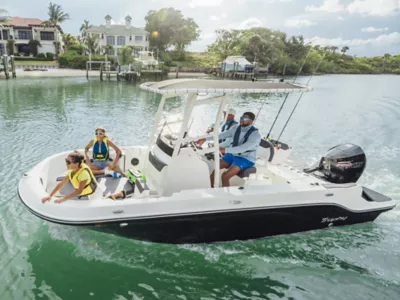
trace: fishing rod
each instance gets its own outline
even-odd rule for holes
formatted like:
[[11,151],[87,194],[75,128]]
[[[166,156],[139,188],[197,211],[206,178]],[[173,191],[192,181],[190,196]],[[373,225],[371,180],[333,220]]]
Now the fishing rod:
[[[289,94],[290,93],[287,93],[283,102],[282,105],[281,105],[277,115],[276,116],[274,121],[266,137],[266,139],[268,139],[270,135],[283,108],[288,98]],[[301,72],[313,48],[311,46],[305,58],[305,59],[301,66],[292,83],[293,85]]]
[[261,105],[260,109],[259,109],[255,118],[255,122],[254,120],[253,125],[258,119],[258,117],[265,103],[268,99],[268,95],[267,95]]
[[[277,139],[276,140],[275,145],[279,143],[278,142],[283,133],[291,118],[299,103],[303,96],[304,92],[302,92],[293,109],[281,132]],[[319,68],[321,63],[323,60],[325,56],[326,52],[324,52],[324,54],[318,63],[316,68],[312,75],[310,77],[306,85],[307,86],[308,86],[311,80],[316,73]]]

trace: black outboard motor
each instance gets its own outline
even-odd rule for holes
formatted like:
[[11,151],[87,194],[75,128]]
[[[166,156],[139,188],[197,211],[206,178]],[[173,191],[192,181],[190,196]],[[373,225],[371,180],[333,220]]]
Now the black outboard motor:
[[347,144],[342,144],[329,149],[327,153],[323,156],[317,165],[303,170],[307,173],[312,173],[318,171],[322,174],[321,178],[332,183],[355,183],[361,176],[366,166],[366,156],[362,148],[354,144],[349,143]]

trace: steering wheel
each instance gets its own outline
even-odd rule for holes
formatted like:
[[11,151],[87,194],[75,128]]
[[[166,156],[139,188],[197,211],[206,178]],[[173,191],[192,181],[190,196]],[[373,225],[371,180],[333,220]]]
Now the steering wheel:
[[200,146],[196,145],[197,144],[193,141],[190,141],[189,143],[190,145],[194,150],[195,151],[204,149]]
[[[214,152],[212,152],[204,154],[205,157],[209,160],[215,160],[215,157]],[[219,157],[220,159],[224,156],[223,155],[220,151],[219,153]]]
[[214,153],[207,153],[203,155],[208,159],[206,160],[215,160],[215,158]]

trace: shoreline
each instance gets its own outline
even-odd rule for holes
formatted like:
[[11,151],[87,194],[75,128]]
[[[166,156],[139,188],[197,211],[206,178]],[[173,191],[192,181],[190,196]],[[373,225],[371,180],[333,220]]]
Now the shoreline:
[[[86,70],[70,69],[61,69],[57,68],[51,69],[47,69],[47,71],[25,71],[22,69],[16,68],[16,74],[17,78],[55,78],[82,77],[86,78]],[[179,78],[196,78],[209,77],[213,75],[200,72],[179,72]],[[391,75],[398,76],[398,74],[393,74],[387,73],[389,74],[315,74],[315,76],[332,75],[341,75],[339,76],[348,75],[372,75],[376,76],[383,75]],[[89,71],[89,78],[100,78],[100,74],[99,70]],[[170,79],[175,78],[177,72],[169,72],[167,78]],[[5,79],[5,75],[2,73],[0,73],[0,80]],[[277,77],[271,74],[269,77]],[[308,75],[301,75],[304,76],[310,76]],[[289,75],[286,76],[290,77]]]
[[[82,77],[86,78],[87,74],[87,70],[69,69],[58,69],[60,68],[49,69],[46,71],[26,71],[16,68],[16,74],[17,78],[15,79],[22,78],[51,78],[74,77]],[[207,77],[208,75],[204,73],[179,72],[179,78],[183,77],[187,78],[188,77],[196,78],[203,77]],[[88,73],[90,78],[96,78],[96,77],[100,79],[100,70],[93,70]],[[170,72],[167,77],[170,78],[175,78],[176,74],[175,72]],[[0,73],[0,79],[5,79],[5,75],[2,73]],[[115,76],[112,80],[116,80]]]

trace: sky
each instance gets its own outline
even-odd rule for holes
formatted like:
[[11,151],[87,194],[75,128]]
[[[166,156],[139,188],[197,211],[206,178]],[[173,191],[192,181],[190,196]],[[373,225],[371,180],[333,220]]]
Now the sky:
[[[123,24],[125,16],[129,14],[132,18],[132,25],[139,27],[144,27],[145,23],[144,17],[149,10],[154,10],[166,7],[173,7],[182,11],[185,16],[193,18],[198,25],[201,32],[200,38],[189,46],[188,51],[204,51],[215,39],[215,30],[220,28],[243,29],[259,26],[263,26],[285,32],[289,35],[303,35],[307,42],[314,44],[325,45],[346,46],[350,47],[349,54],[360,56],[370,56],[381,55],[385,53],[400,54],[400,0],[145,0],[115,0],[109,1],[87,0],[56,0],[55,3],[61,5],[64,11],[70,14],[71,19],[62,24],[63,31],[78,35],[80,26],[86,18],[93,25],[105,24],[104,18],[108,13],[113,18],[113,22],[117,24]],[[0,7],[6,9],[11,16],[39,18],[45,20],[47,15],[48,0],[37,0],[33,1],[19,0],[1,0]]]

